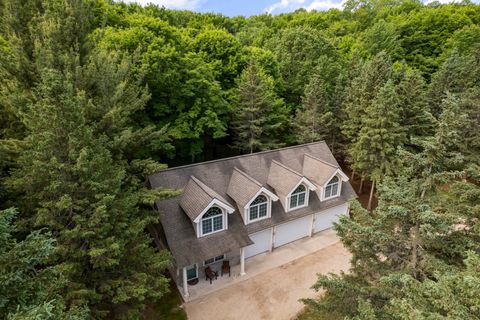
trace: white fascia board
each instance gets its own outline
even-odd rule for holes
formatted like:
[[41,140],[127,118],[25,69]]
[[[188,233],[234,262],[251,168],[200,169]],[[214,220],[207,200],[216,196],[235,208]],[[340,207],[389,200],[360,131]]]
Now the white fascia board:
[[259,195],[263,193],[267,195],[272,201],[278,201],[279,199],[280,198],[267,189],[263,187],[260,188],[260,189],[252,198],[244,207],[245,210],[249,208],[251,204]]
[[289,196],[300,184],[304,183],[311,191],[313,191],[317,190],[317,186],[315,185],[311,182],[305,177],[302,177],[302,179],[300,181],[293,189],[290,193]]
[[345,181],[349,181],[349,179],[347,175],[344,174],[342,170],[338,169],[337,169],[327,181],[325,185],[336,175],[339,175],[342,181],[347,182]]
[[292,189],[289,193],[288,192],[287,199],[288,199],[298,186],[303,183],[304,184],[309,188],[309,190],[313,191],[317,190],[317,186],[310,182],[307,178],[303,177],[302,178]]
[[215,198],[207,205],[207,206],[197,217],[194,221],[196,223],[198,223],[203,216],[212,206],[216,205],[224,209],[230,214],[234,212],[236,210],[235,209],[223,202]]

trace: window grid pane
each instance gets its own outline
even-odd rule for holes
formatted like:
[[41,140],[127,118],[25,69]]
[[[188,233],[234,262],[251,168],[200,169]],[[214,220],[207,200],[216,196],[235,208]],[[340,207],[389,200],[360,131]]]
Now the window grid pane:
[[333,185],[332,188],[332,193],[331,191],[332,196],[337,195],[338,193],[338,183],[337,183]]
[[258,206],[252,206],[254,207],[250,207],[250,220],[252,220],[257,219],[258,215]]
[[259,217],[263,217],[267,216],[267,205],[266,203],[259,205]]
[[300,206],[305,204],[305,193],[301,193],[299,194],[298,195],[298,205],[296,206]]
[[213,230],[216,231],[223,229],[223,221],[222,216],[217,216],[213,218]]
[[290,199],[290,208],[293,208],[297,206],[297,195],[292,195]]
[[203,234],[207,234],[212,232],[212,219],[204,219],[206,220],[202,220],[202,232]]
[[330,185],[328,185],[325,190],[325,197],[327,198],[331,196],[332,188],[332,186]]

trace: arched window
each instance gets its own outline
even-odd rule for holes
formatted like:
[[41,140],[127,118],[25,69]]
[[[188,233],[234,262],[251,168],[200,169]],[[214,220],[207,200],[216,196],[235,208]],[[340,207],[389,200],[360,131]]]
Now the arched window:
[[267,199],[264,195],[259,195],[251,204],[249,208],[249,220],[251,221],[262,218],[266,217],[267,215],[268,204]]
[[201,221],[202,231],[202,235],[204,235],[212,233],[223,230],[224,229],[223,222],[223,211],[218,207],[211,207],[203,216]]
[[325,193],[324,198],[326,199],[337,196],[339,191],[339,178],[336,176],[334,176],[328,183],[325,189]]
[[296,208],[304,205],[306,201],[306,194],[307,190],[305,186],[301,184],[293,191],[290,197],[290,209]]

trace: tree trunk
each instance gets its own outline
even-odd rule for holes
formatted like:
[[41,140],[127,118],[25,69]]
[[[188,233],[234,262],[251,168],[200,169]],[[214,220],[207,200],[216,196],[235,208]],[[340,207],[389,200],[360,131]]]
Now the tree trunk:
[[418,240],[419,234],[420,224],[418,220],[417,220],[415,224],[415,226],[412,231],[412,252],[411,265],[414,277],[418,279],[417,265],[418,263],[418,258],[419,238]]
[[353,169],[351,174],[351,178],[350,179],[352,183],[354,181],[355,169]]
[[362,194],[363,188],[364,178],[362,174],[361,179],[358,192],[359,195]]
[[373,196],[374,192],[375,184],[375,180],[372,180],[372,184],[371,188],[370,195],[367,207],[367,210],[371,211],[372,205]]

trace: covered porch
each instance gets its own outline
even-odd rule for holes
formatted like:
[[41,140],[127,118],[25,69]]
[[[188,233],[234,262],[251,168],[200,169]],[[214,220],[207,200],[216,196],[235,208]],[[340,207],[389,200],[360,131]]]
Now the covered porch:
[[[199,262],[197,274],[198,282],[193,285],[189,285],[187,281],[177,282],[179,291],[182,293],[185,301],[190,301],[201,298],[213,292],[235,284],[292,261],[315,252],[338,242],[338,238],[332,228],[315,234],[311,237],[304,238],[275,249],[271,252],[263,253],[247,259],[243,259],[242,265],[242,251],[244,256],[244,247],[239,250],[239,255],[236,260],[231,258],[230,262],[231,276],[227,274],[221,275],[221,271],[222,261],[210,265],[213,271],[218,271],[218,277],[210,285],[210,280],[205,280],[203,262]],[[179,271],[182,280],[187,278],[186,274],[189,268],[181,268]],[[227,254],[226,259],[230,258]]]

